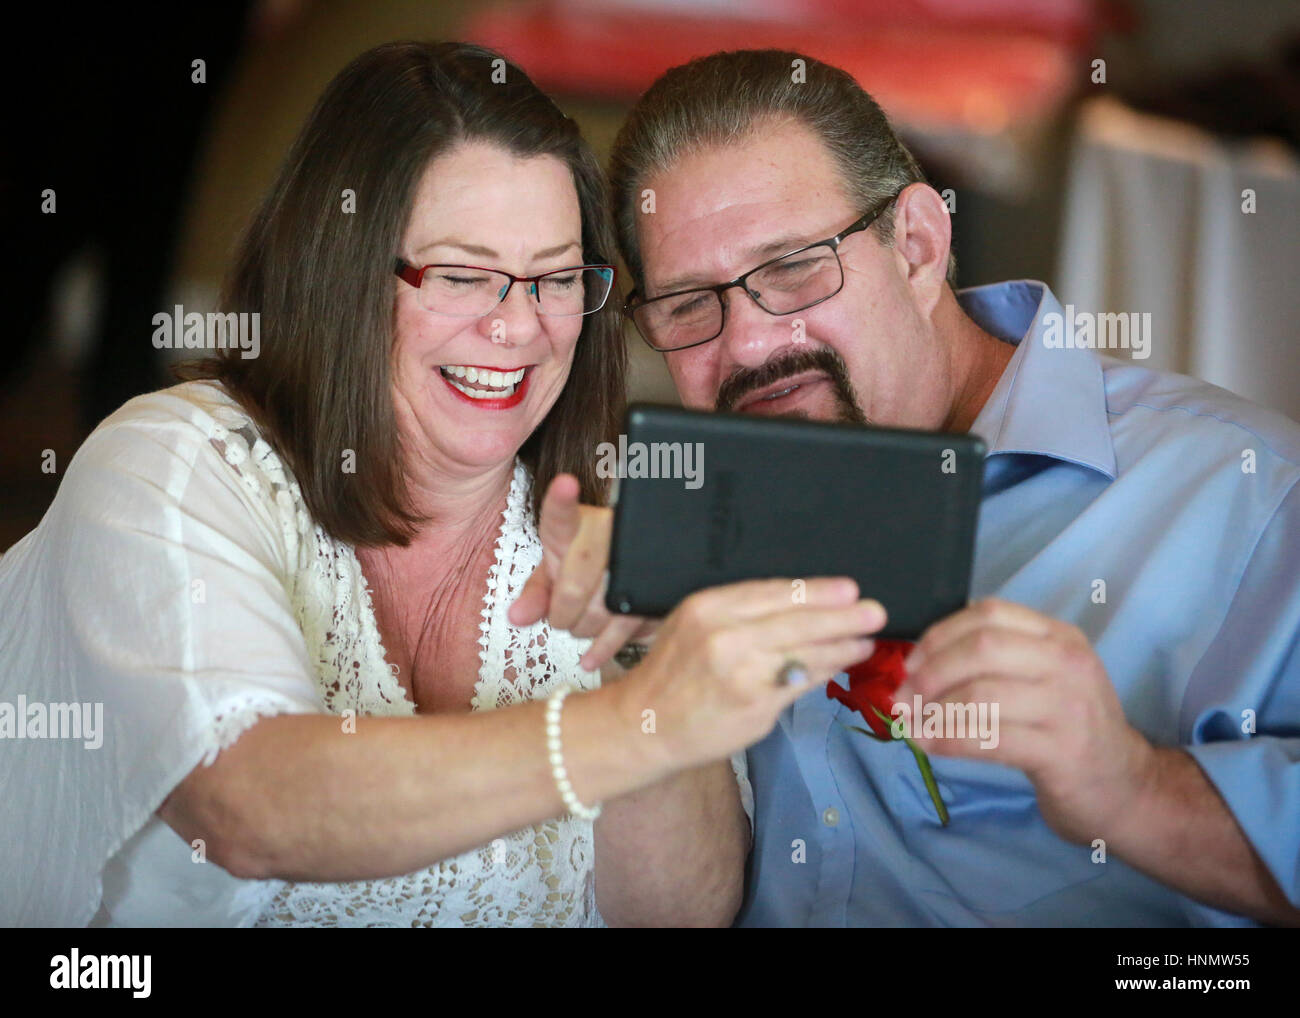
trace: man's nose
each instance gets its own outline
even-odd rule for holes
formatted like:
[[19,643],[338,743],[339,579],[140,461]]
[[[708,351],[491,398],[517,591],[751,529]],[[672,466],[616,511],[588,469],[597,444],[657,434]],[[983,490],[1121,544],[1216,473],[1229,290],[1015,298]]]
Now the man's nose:
[[488,315],[483,316],[479,324],[480,333],[495,343],[511,346],[523,345],[530,341],[540,332],[539,305],[533,290],[535,284],[516,280],[505,297]]
[[749,294],[737,286],[721,294],[726,306],[724,328],[715,341],[723,345],[722,353],[733,366],[755,368],[768,361],[775,350],[789,345],[795,335],[795,320],[798,316],[774,316],[761,309]]

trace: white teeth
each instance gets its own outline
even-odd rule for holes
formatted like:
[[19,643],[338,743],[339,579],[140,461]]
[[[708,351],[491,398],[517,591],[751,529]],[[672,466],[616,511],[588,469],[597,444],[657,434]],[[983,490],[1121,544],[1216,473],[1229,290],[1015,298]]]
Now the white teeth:
[[773,393],[765,397],[763,397],[761,401],[766,401],[773,400],[794,391],[798,386],[796,385],[779,392]]
[[[463,366],[447,365],[440,368],[442,376],[448,383],[472,399],[507,399],[514,395],[526,372],[523,368],[507,372]],[[476,382],[484,386],[492,386],[491,391],[466,384]],[[464,379],[463,383],[456,379]]]
[[523,379],[525,372],[523,368],[512,371],[506,372],[455,365],[444,365],[441,369],[445,374],[464,379],[469,382],[479,382],[499,388],[508,385],[515,385]]
[[503,390],[487,391],[468,387],[448,378],[448,383],[463,393],[475,399],[501,399],[508,398],[514,394],[516,387],[512,385]]

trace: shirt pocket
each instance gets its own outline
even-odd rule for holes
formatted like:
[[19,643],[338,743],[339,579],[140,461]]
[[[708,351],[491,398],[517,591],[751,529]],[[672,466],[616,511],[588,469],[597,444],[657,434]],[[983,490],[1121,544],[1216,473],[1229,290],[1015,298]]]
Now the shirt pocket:
[[1034,788],[1022,771],[1003,765],[976,760],[931,756],[929,760],[950,818],[949,826],[942,826],[915,761],[896,772],[894,801],[914,865],[913,875],[923,893],[957,901],[972,912],[995,921],[997,916],[1021,911],[1038,902],[1104,876],[1106,865],[1094,862],[1092,845],[1067,843],[1048,827],[1038,808]]

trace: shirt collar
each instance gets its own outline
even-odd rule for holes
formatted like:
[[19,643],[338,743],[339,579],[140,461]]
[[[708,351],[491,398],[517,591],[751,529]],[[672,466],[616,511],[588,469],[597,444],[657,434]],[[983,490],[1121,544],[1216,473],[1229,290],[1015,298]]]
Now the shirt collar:
[[1060,303],[1045,284],[1030,279],[962,289],[955,294],[964,311],[985,331],[1018,347],[970,430],[986,442],[989,456],[1012,454],[1045,456],[1082,465],[1115,479],[1116,461],[1109,424],[1101,363],[1090,348],[1049,348],[1044,342],[1044,317],[1050,313],[1065,316]]

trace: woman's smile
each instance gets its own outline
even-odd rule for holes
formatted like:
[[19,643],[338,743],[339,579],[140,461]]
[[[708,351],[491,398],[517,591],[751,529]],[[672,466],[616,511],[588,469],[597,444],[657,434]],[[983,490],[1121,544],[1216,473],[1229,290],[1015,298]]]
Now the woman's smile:
[[462,401],[484,410],[507,410],[519,405],[528,390],[534,364],[515,368],[474,365],[442,365],[438,369],[442,379],[453,395]]

